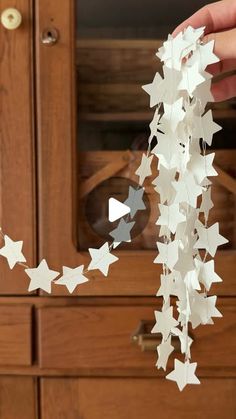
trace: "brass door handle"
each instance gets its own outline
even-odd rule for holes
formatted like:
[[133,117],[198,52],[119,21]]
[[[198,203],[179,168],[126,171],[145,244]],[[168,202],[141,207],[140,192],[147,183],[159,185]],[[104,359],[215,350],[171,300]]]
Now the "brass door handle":
[[16,29],[21,25],[22,19],[21,13],[16,9],[14,8],[6,8],[1,14],[1,22],[4,28],[9,29],[7,30],[12,30]]
[[[161,334],[150,333],[154,325],[154,322],[149,320],[141,320],[137,328],[131,337],[131,340],[139,346],[140,346],[142,352],[143,351],[156,351],[157,347],[161,342],[162,341]],[[176,352],[181,352],[181,344],[178,336],[172,336],[172,340],[171,343],[174,347]]]

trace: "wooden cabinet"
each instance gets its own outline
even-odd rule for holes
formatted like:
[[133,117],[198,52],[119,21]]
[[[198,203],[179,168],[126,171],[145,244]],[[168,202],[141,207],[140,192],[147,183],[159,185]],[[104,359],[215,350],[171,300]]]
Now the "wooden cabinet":
[[[132,0],[108,7],[104,0],[64,0],[57,2],[50,0],[15,0],[14,5],[22,15],[22,24],[16,31],[8,31],[1,26],[1,85],[0,220],[3,231],[15,240],[23,240],[28,265],[33,268],[45,257],[51,269],[62,271],[62,266],[75,267],[89,262],[88,248],[100,246],[105,241],[90,221],[105,211],[109,194],[120,193],[119,184],[136,181],[134,174],[146,144],[145,131],[151,118],[147,98],[140,85],[150,82],[159,64],[154,55],[163,37],[179,18],[179,6],[173,1],[173,22],[168,21],[168,5],[162,3],[157,27],[149,10],[145,19]],[[10,271],[5,260],[0,258],[0,419],[101,419],[154,418],[166,419],[174,416],[178,419],[196,418],[233,419],[236,414],[235,396],[236,380],[235,360],[236,354],[235,326],[236,294],[236,178],[234,133],[235,103],[214,105],[214,117],[224,125],[223,135],[216,137],[215,147],[218,176],[213,183],[213,198],[215,205],[211,215],[211,222],[220,221],[221,233],[230,238],[230,244],[219,250],[216,259],[216,270],[225,282],[213,285],[211,292],[220,296],[218,306],[224,318],[214,319],[214,323],[191,331],[193,339],[192,350],[193,360],[197,361],[201,386],[189,386],[180,394],[175,384],[165,380],[164,373],[155,367],[159,335],[149,335],[154,319],[154,310],[160,308],[160,301],[154,297],[159,284],[160,266],[153,263],[156,253],[157,195],[153,193],[152,177],[146,182],[146,190],[149,213],[143,227],[133,241],[113,251],[120,259],[111,268],[107,279],[98,270],[88,271],[89,282],[81,285],[69,296],[64,286],[53,285],[51,296],[41,292],[27,293],[29,280],[21,265]],[[89,217],[86,208],[94,190],[102,185],[101,197],[94,202]],[[183,0],[181,8],[186,16],[199,7],[199,1],[190,3]],[[0,11],[12,5],[9,0],[0,0]],[[119,12],[121,6],[128,12],[133,7],[132,19]],[[109,14],[98,22],[104,7]],[[114,24],[112,31],[108,26],[108,16]],[[177,358],[180,350],[178,343],[174,342]],[[51,43],[51,37],[57,34],[56,43]],[[173,365],[173,358],[168,365],[168,371]],[[159,2],[151,2],[154,8]],[[109,179],[118,180],[109,184]]]

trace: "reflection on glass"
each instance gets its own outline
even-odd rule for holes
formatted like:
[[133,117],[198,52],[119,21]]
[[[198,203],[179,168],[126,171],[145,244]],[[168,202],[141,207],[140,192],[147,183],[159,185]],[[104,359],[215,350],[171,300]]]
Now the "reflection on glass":
[[[78,235],[79,249],[85,250],[89,247],[98,246],[108,239],[109,223],[107,219],[108,198],[114,196],[124,202],[128,195],[129,185],[138,180],[134,174],[141,158],[142,151],[147,149],[148,126],[154,112],[149,107],[149,97],[140,86],[151,82],[156,71],[161,71],[159,59],[154,55],[165,37],[180,22],[209,1],[195,0],[170,1],[150,0],[141,1],[131,0],[76,0],[76,33],[77,97],[77,129],[79,160],[79,183],[84,186],[83,196],[79,198],[78,225]],[[152,180],[156,173],[145,183],[147,211],[139,212],[136,219],[138,233],[130,243],[122,245],[118,249],[156,249],[156,239],[158,230],[154,223],[158,217],[158,195],[153,191]],[[224,135],[232,139],[232,122],[227,119],[219,123],[224,126]],[[215,146],[222,146],[221,132],[215,138]],[[227,106],[224,104],[219,108],[219,112]],[[125,155],[127,150],[131,150],[129,156]],[[110,222],[110,231],[115,227]]]

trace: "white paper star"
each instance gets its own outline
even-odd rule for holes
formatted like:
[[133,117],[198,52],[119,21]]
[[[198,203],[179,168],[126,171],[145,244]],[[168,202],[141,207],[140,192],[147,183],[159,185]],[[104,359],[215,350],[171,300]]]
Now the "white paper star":
[[5,234],[4,237],[5,244],[0,250],[0,255],[4,256],[7,260],[10,268],[12,270],[16,263],[21,262],[25,262],[26,260],[22,252],[23,241],[14,241],[9,237]]
[[174,39],[171,35],[168,36],[168,40],[163,43],[163,48],[164,46],[163,52],[161,55],[161,60],[164,61],[166,66],[172,68],[174,68],[180,71],[182,58],[184,54],[184,50],[189,46],[189,43],[183,39],[183,35],[181,31]]
[[194,176],[196,180],[200,185],[201,183],[205,177],[210,176],[216,176],[218,175],[216,171],[213,167],[213,162],[215,154],[216,153],[211,153],[204,156],[197,153],[194,153],[191,158],[188,164],[188,169]]
[[130,208],[130,212],[131,218],[133,218],[138,210],[142,210],[146,209],[146,207],[143,201],[144,188],[143,190],[143,188],[136,189],[131,186],[129,186],[129,192],[128,197],[125,201],[124,204],[128,206]]
[[158,72],[157,72],[154,77],[153,82],[142,86],[143,90],[149,94],[150,96],[150,107],[156,106],[156,105],[162,101],[162,89],[160,89],[161,84],[163,79],[162,78]]
[[193,293],[193,297],[190,302],[191,308],[191,314],[189,318],[192,324],[193,329],[195,329],[198,325],[203,324],[208,324],[209,322],[212,323],[212,317],[222,317],[222,315],[218,309],[215,307],[217,298],[218,297],[214,296],[206,297],[205,294],[200,294],[196,291],[194,295]]
[[208,65],[215,63],[220,61],[218,57],[213,53],[214,45],[215,40],[212,40],[202,45],[200,44],[193,54],[189,61],[192,63],[197,63],[200,71],[204,71]]
[[221,235],[219,233],[219,223],[216,223],[211,226],[207,228],[202,225],[198,225],[197,227],[197,231],[199,236],[199,238],[194,246],[194,248],[199,249],[205,249],[209,252],[212,257],[214,257],[218,246],[222,245],[228,242],[228,240]]
[[202,194],[202,190],[201,186],[197,185],[191,172],[185,172],[185,174],[180,180],[172,182],[173,186],[176,191],[176,195],[174,199],[174,203],[180,203],[184,202],[188,203],[192,207],[196,208],[197,204],[197,197]]
[[179,205],[177,204],[166,205],[158,204],[160,211],[160,215],[157,221],[156,220],[156,225],[162,225],[167,226],[172,233],[175,233],[178,224],[186,220],[186,218],[179,210]]
[[200,380],[196,377],[195,372],[197,365],[197,363],[191,363],[187,361],[183,363],[177,359],[175,359],[175,366],[173,371],[166,376],[166,379],[176,382],[180,391],[182,391],[184,387],[188,384],[200,384]]
[[70,293],[72,293],[78,285],[89,281],[87,277],[83,275],[84,265],[81,265],[75,268],[71,268],[64,266],[63,267],[63,274],[59,279],[55,281],[55,283],[61,285],[65,285]]
[[217,274],[214,269],[214,260],[211,260],[207,262],[203,262],[198,259],[195,259],[195,264],[197,269],[199,280],[205,287],[207,291],[209,291],[212,284],[218,282],[222,282],[222,279]]
[[193,92],[196,88],[199,85],[205,81],[205,79],[199,72],[199,66],[197,61],[193,66],[185,65],[183,68],[182,74],[182,78],[178,86],[179,91],[180,90],[186,90],[191,98],[193,96]]
[[161,279],[161,285],[156,295],[157,296],[162,296],[165,302],[167,302],[168,301],[170,296],[173,295],[178,295],[178,289],[176,285],[175,278],[175,276],[173,272],[172,272],[168,274],[161,274],[160,281]]
[[156,365],[158,369],[163,368],[165,371],[166,369],[166,365],[168,361],[168,359],[170,355],[174,350],[174,348],[171,344],[171,336],[169,336],[169,338],[165,341],[161,343],[161,344],[157,346],[158,358]]
[[172,270],[178,259],[178,250],[179,242],[176,240],[173,241],[167,244],[159,242],[156,243],[159,251],[158,255],[153,262],[154,263],[161,263],[166,264],[167,267]]
[[60,274],[59,272],[49,269],[48,265],[45,259],[43,259],[40,263],[37,268],[29,268],[25,269],[26,274],[30,277],[31,280],[28,289],[29,292],[37,289],[41,289],[47,292],[47,293],[51,293],[51,284],[53,280],[54,279]]
[[136,171],[135,173],[138,177],[139,175],[139,183],[142,187],[142,185],[146,177],[150,176],[152,173],[151,168],[151,164],[153,157],[153,155],[148,156],[144,153],[143,152],[142,157],[141,163],[140,165]]
[[179,249],[179,255],[177,263],[174,265],[174,269],[181,273],[182,279],[184,279],[186,275],[186,274],[194,269],[193,257],[191,252],[189,251],[184,251],[181,249]]
[[175,167],[176,167],[176,154],[180,151],[180,147],[173,133],[164,134],[159,132],[157,135],[157,141],[158,139],[157,145],[153,148],[152,153],[158,156],[162,155],[164,157],[165,161],[165,166],[169,169]]
[[164,112],[163,116],[160,121],[161,126],[164,130],[165,132],[170,128],[173,133],[176,131],[177,126],[179,122],[183,120],[185,115],[185,111],[182,109],[183,105],[183,99],[181,96],[179,99],[172,104],[171,105],[164,103]]
[[169,170],[164,167],[164,166],[160,165],[159,168],[159,175],[153,180],[152,184],[155,185],[155,189],[160,195],[160,202],[163,203],[167,201],[167,203],[170,203],[172,199],[175,195],[176,193],[174,188],[173,187],[172,182],[174,181],[176,173],[176,169],[174,168]]
[[165,341],[168,337],[170,333],[171,329],[178,325],[178,321],[173,317],[173,308],[172,306],[167,309],[168,310],[162,311],[155,311],[156,324],[154,326],[151,331],[151,333],[161,333]]
[[196,29],[191,26],[188,26],[184,31],[183,35],[183,39],[188,42],[191,47],[191,50],[195,50],[196,48],[196,42],[200,39],[204,32],[205,27],[196,28]]
[[213,135],[217,132],[222,129],[222,127],[213,121],[212,115],[212,111],[210,110],[201,117],[196,116],[194,120],[194,125],[193,136],[199,138],[201,138],[211,147]]
[[200,114],[204,111],[205,107],[208,102],[214,102],[214,98],[211,92],[211,79],[209,79],[197,86],[195,90],[193,91],[193,95],[196,99],[198,106]]
[[133,227],[135,223],[135,221],[130,222],[126,222],[123,218],[121,218],[117,227],[108,234],[112,237],[113,237],[114,241],[117,242],[125,242],[130,240],[131,239],[130,234],[130,232]]
[[106,276],[108,275],[109,265],[113,263],[118,260],[118,257],[110,253],[109,246],[108,242],[105,242],[99,249],[91,248],[88,249],[92,259],[87,269],[90,270],[98,269]]
[[181,71],[178,71],[172,68],[169,68],[164,65],[163,67],[163,71],[164,77],[160,85],[159,86],[159,97],[161,98],[161,102],[171,105],[172,104],[180,97],[180,93],[177,89],[177,85],[179,84],[181,77]]

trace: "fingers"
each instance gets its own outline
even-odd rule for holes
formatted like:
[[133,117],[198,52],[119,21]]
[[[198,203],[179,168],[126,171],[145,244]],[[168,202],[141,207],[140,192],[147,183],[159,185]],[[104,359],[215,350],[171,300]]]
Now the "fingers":
[[205,32],[206,34],[226,29],[232,28],[235,26],[236,18],[236,0],[225,0],[223,1],[219,1],[205,6],[199,10],[189,18],[179,25],[174,31],[171,35],[175,36],[181,31],[190,25],[194,28],[205,26]]
[[219,74],[228,72],[236,69],[236,59],[226,59],[228,60],[220,61],[219,62],[209,65],[206,69],[206,71],[214,76]]
[[226,100],[232,98],[236,96],[236,76],[234,75],[233,75],[212,84],[212,86],[211,91],[215,101],[218,102]]
[[203,40],[205,44],[211,40],[215,40],[214,47],[214,53],[218,56],[220,60],[229,60],[236,59],[236,29],[232,29],[227,31],[215,33],[211,33],[211,34],[205,36]]

